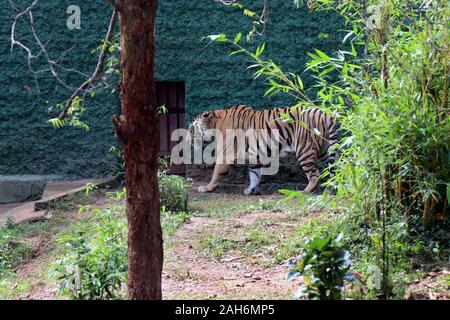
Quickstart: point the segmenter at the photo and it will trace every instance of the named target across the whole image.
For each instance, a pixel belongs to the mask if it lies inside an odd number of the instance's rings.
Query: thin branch
[[[34,38],[36,42],[41,49],[41,51],[44,55],[49,66],[50,70],[52,74],[57,80],[57,81],[65,87],[70,90],[72,90],[72,87],[66,84],[60,77],[58,73],[55,69],[54,67],[56,63],[56,62],[51,59],[47,51],[45,46],[42,43],[36,33],[34,27],[34,21],[33,16],[31,11],[30,10],[29,15],[31,26],[31,30]]]
[[[253,25],[252,30],[253,31],[250,31],[249,35],[256,35],[254,34],[261,36],[265,33],[267,24],[269,19],[269,0],[263,0],[263,8],[261,14],[259,15],[255,13],[252,17],[254,20],[252,24]],[[234,4],[239,4],[238,0],[215,0],[213,1],[221,3],[227,6],[230,6]],[[258,29],[260,25],[262,25],[262,29],[260,32]]]
[[[92,76],[77,88],[68,101],[65,107],[57,119],[61,120],[61,121],[65,119],[70,109],[73,105],[74,100],[79,97],[81,93],[91,87],[98,79],[102,74],[104,69],[104,65],[108,52],[112,38],[114,33],[114,29],[117,19],[119,9],[115,8],[112,15],[109,26],[102,49],[98,61],[97,66]]]
[[[44,45],[36,33],[34,26],[34,20],[32,11],[38,3],[38,0],[34,0],[24,11],[20,12],[12,0],[9,0],[10,5],[15,14],[15,18],[12,25],[10,38],[11,46],[11,52],[16,45],[26,52],[28,68],[33,75],[38,93],[40,92],[37,77],[38,74],[43,72],[43,70],[39,71],[33,70],[32,61],[43,56],[45,59],[48,66],[47,72],[50,72],[57,81],[64,87],[69,90],[75,90],[71,86],[61,79],[58,72],[58,68],[62,68],[58,63],[51,59],[47,51],[47,47],[51,37],[51,35]],[[35,41],[39,48],[40,49],[35,55],[30,48],[22,42],[16,39],[16,32],[18,21],[25,17],[29,17],[26,21],[27,25],[30,30]]]
[[[11,30],[11,52],[13,49],[15,44],[21,47],[26,51],[28,52],[29,56],[34,56],[31,54],[31,50],[20,42],[15,40],[15,31],[18,20],[23,16],[29,13],[37,5],[38,1],[39,0],[34,0],[32,4],[22,12],[18,14],[16,14],[16,16],[13,22]],[[8,0],[13,10],[17,10],[12,0]]]

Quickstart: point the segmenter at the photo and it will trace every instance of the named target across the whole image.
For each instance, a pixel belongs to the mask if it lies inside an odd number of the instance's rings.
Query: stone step
[[[67,181],[49,182],[44,192],[43,198],[37,201],[30,201],[23,203],[0,205],[0,228],[4,223],[8,216],[16,224],[26,221],[35,220],[46,219],[50,218],[48,211],[52,204],[71,195],[85,192],[88,186],[96,186],[97,189],[105,189],[119,187],[119,181],[114,177],[109,177],[95,180],[89,179],[75,181]]]

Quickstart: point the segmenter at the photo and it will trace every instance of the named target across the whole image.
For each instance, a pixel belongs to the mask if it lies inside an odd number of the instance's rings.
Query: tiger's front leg
[[[231,165],[225,164],[218,164],[216,163],[213,174],[212,178],[209,184],[205,186],[201,186],[198,188],[198,192],[202,193],[211,192],[215,190],[219,184],[223,179],[229,172]]]

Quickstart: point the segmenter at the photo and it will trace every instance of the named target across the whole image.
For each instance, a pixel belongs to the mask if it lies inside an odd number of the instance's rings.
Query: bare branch
[[[26,54],[29,71],[33,75],[37,92],[40,93],[38,78],[45,73],[50,73],[55,80],[63,87],[71,92],[71,96],[64,105],[63,109],[57,118],[49,120],[57,127],[62,126],[65,119],[75,111],[76,107],[75,105],[84,100],[86,94],[111,87],[109,74],[103,77],[104,71],[104,65],[111,47],[117,18],[121,2],[120,0],[107,0],[115,7],[110,20],[108,30],[101,47],[96,67],[94,73],[90,76],[74,68],[67,67],[63,65],[64,58],[76,45],[76,40],[71,47],[60,54],[58,58],[53,58],[47,49],[51,39],[52,35],[48,37],[47,41],[42,41],[35,29],[33,10],[39,5],[39,0],[30,0],[31,4],[23,11],[18,9],[14,0],[8,0],[11,7],[15,15],[11,28],[11,51],[16,47],[21,48]],[[32,48],[25,42],[18,39],[18,24],[21,19],[30,31],[33,44]],[[75,73],[83,77],[83,82],[79,87],[75,87],[66,83],[62,74]],[[37,70],[33,69],[33,63],[38,58],[46,62],[46,67]],[[74,123],[81,124],[81,122],[74,118]],[[32,49],[35,45],[38,49]],[[98,85],[94,85],[97,81]]]
[[[104,69],[104,65],[110,45],[114,33],[114,29],[117,19],[118,12],[116,7],[113,12],[103,46],[98,61],[97,66],[92,76],[77,88],[70,98],[66,105],[64,109],[61,113],[58,118],[61,121],[65,119],[69,111],[72,107],[75,99],[80,97],[81,93],[86,90],[94,84],[102,74]]]
[[[75,89],[62,80],[57,70],[62,67],[62,66],[50,58],[46,48],[50,41],[51,35],[45,44],[42,43],[35,30],[34,25],[34,20],[32,10],[38,5],[38,0],[34,0],[24,11],[20,12],[12,0],[8,0],[12,9],[16,13],[11,29],[11,34],[10,38],[11,44],[11,52],[16,45],[26,52],[27,56],[27,62],[29,70],[33,74],[38,92],[40,91],[37,79],[37,75],[46,72],[50,72],[57,81],[65,88],[71,91]],[[16,38],[17,24],[20,19],[25,17],[28,18],[26,22],[30,30],[35,41],[39,48],[38,52],[34,54],[30,48],[21,41]],[[43,70],[38,71],[34,70],[32,64],[33,60],[42,56],[45,58],[48,68]],[[68,52],[66,51],[64,55]]]

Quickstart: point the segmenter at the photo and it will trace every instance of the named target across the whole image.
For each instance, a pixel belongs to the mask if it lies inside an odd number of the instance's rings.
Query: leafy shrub
[[[164,171],[158,173],[159,186],[160,188],[161,206],[163,211],[176,212],[185,212],[187,208],[187,186],[184,179],[182,177],[175,175],[169,175]]]
[[[349,258],[349,253],[341,247],[340,242],[342,238],[342,233],[335,240],[330,236],[314,238],[305,243],[302,248],[303,252],[300,257],[292,264],[293,268],[288,277],[289,279],[298,275],[303,275],[306,286],[298,291],[298,296],[306,295],[307,299],[318,300],[334,300],[341,299],[344,286],[344,281],[354,279],[350,271],[351,260]]]
[[[128,257],[127,252],[127,222],[124,201],[126,190],[108,194],[111,199],[110,204],[105,208],[80,207],[80,212],[89,211],[91,216],[75,225],[67,232],[56,240],[62,245],[63,253],[61,257],[53,263],[50,275],[60,282],[58,295],[67,295],[70,299],[85,300],[92,300],[115,299],[120,298],[120,291],[127,278]],[[179,212],[175,215],[168,211],[162,211],[160,215],[165,236],[174,234],[179,226],[183,223],[188,216],[186,212]]]
[[[15,221],[13,217],[11,216],[7,216],[4,220],[3,224],[3,228],[6,229],[13,229],[15,226]]]
[[[76,225],[70,233],[59,237],[58,241],[66,249],[63,257],[54,263],[50,274],[60,282],[58,294],[67,294],[71,299],[85,300],[116,299],[122,286],[126,282],[127,274],[127,225],[125,217],[124,205],[114,204],[105,209],[93,209],[91,218]],[[117,193],[117,202],[122,197],[124,193]]]

